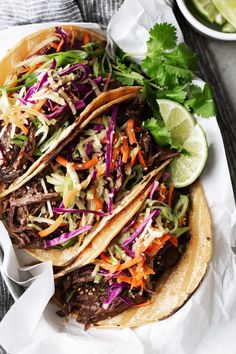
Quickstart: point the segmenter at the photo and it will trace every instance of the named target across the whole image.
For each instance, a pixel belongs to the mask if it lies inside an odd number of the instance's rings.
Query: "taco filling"
[[[41,44],[40,50],[17,64],[12,75],[0,89],[0,179],[6,188],[21,175],[42,155],[47,151],[54,140],[55,142],[66,127],[73,123],[86,106],[96,97],[108,90],[120,86],[110,74],[110,62],[107,58],[104,41],[99,38],[97,42],[86,33],[83,37],[73,30],[67,31],[56,26],[54,34]]]
[[[184,251],[188,240],[188,219],[189,199],[187,190],[175,191],[172,186],[168,188],[165,182],[166,174],[160,182],[155,181],[149,195],[141,209],[127,224],[104,251],[92,263],[71,272],[56,281],[56,296],[63,308],[57,313],[61,316],[67,316],[73,313],[79,321],[87,326],[117,315],[131,308],[149,305],[160,277],[164,272],[175,265]]]
[[[72,246],[77,242],[81,245],[89,232],[103,218],[111,215],[121,200],[128,195],[134,186],[139,184],[150,171],[159,166],[165,161],[180,155],[174,150],[159,147],[142,123],[142,117],[147,115],[145,105],[139,102],[128,103],[130,104],[115,106],[106,114],[91,121],[72,142],[67,145],[45,170],[27,184],[11,194],[10,198],[3,199],[0,204],[2,218],[10,234],[19,247],[28,248],[40,248],[44,249],[57,248],[64,249]]]

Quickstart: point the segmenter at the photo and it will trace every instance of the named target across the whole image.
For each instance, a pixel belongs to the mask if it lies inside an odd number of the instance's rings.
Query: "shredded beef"
[[[29,193],[26,195],[22,197],[17,199],[13,198],[10,199],[11,206],[17,206],[28,205],[36,203],[41,203],[46,201],[59,200],[60,198],[59,194],[55,192],[51,193],[42,193],[34,195]]]
[[[162,272],[172,267],[178,262],[180,258],[180,254],[170,241],[167,241],[163,248],[159,251],[155,257],[154,262],[154,264],[155,276],[159,275]]]
[[[39,212],[48,200],[52,203],[60,199],[60,195],[54,192],[52,186],[48,186],[48,193],[44,193],[41,182],[41,178],[47,174],[47,170],[43,170],[45,171],[27,184],[27,186],[24,186],[13,192],[10,196],[0,200],[0,217],[3,221],[10,235],[19,248],[43,248],[43,242],[38,235],[38,230],[27,225],[30,224],[29,219],[28,220],[29,215],[37,216]],[[42,224],[45,228],[49,225],[46,224]]]
[[[109,283],[102,280],[97,284],[93,282],[94,278],[92,276],[94,265],[90,264],[82,268],[75,270],[56,281],[56,296],[63,307],[57,314],[62,317],[67,316],[71,313],[76,313],[76,317],[78,322],[85,324],[85,329],[91,324],[93,324],[108,318],[113,317],[131,308],[136,305],[147,301],[151,296],[149,292],[144,290],[142,294],[140,294],[139,289],[123,290],[125,296],[133,303],[129,305],[121,300],[119,296],[115,298],[106,311],[103,307],[103,304],[108,295]],[[155,290],[155,286],[162,274],[177,263],[180,257],[178,250],[174,247],[172,243],[168,241],[164,247],[159,251],[154,260],[154,265],[155,275],[151,276],[151,288]]]
[[[22,142],[23,146],[21,147],[12,141],[11,134],[12,127],[9,123],[1,139],[1,149],[4,156],[1,160],[0,178],[1,182],[6,184],[6,187],[15,180],[26,171],[29,163],[33,163],[34,161],[33,155],[36,147],[35,132],[33,127],[29,127],[29,132],[27,141]],[[21,130],[16,127],[15,134],[17,137],[17,134],[21,135]]]
[[[107,282],[102,282],[98,284],[93,283],[93,278],[91,275],[91,270],[87,266],[73,273],[56,283],[57,296],[59,296],[60,302],[64,304],[63,310],[58,311],[58,315],[62,317],[69,315],[72,312],[76,312],[77,321],[84,324],[86,329],[90,324],[95,323],[110,317],[113,317],[136,305],[146,301],[149,297],[148,293],[143,293],[143,295],[139,295],[138,291],[132,291],[132,293],[126,295],[133,304],[134,305],[129,305],[122,301],[120,297],[116,297],[112,302],[108,309],[103,309],[103,304],[108,295],[109,283]],[[90,271],[90,275],[88,275],[88,271]],[[85,282],[86,278],[88,282]]]

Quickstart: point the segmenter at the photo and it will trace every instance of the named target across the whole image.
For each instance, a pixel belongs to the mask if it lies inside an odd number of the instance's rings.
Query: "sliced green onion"
[[[94,279],[94,283],[99,283],[103,276],[104,275],[96,275]]]
[[[93,276],[91,277],[95,277],[100,269],[100,266],[98,265],[96,265],[91,275]]]
[[[188,227],[178,227],[176,231],[174,232],[174,236],[178,238],[180,236],[186,232],[191,228]]]
[[[167,207],[160,207],[161,211],[161,215],[166,219],[170,221],[174,221],[174,217],[173,216],[170,208],[166,206]]]
[[[184,217],[187,211],[189,203],[189,199],[187,195],[180,195],[180,197],[178,201],[175,205],[173,209],[173,213],[177,216],[178,219],[180,219]]]
[[[115,265],[119,262],[118,261],[114,256],[112,252],[111,247],[108,247],[108,251],[110,255],[112,263],[112,264],[116,264]]]

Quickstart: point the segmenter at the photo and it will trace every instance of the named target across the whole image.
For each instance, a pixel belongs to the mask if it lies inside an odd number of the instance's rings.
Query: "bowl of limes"
[[[194,28],[205,36],[210,37],[221,40],[232,41],[236,41],[236,0],[176,0],[180,10],[187,20]]]

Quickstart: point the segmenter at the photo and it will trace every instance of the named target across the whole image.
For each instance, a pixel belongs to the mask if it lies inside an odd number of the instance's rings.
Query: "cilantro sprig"
[[[177,38],[176,29],[173,25],[165,23],[154,25],[154,27],[150,30],[150,38],[147,44],[147,49],[148,49],[146,57],[142,62],[142,67],[148,75],[159,87],[168,89],[192,81],[193,75],[197,67],[197,56],[188,46],[183,43],[177,45]]]
[[[173,100],[183,105],[189,111],[205,118],[213,116],[216,112],[211,90],[208,83],[202,89],[191,83],[197,72],[197,56],[195,52],[184,43],[177,44],[177,30],[172,24],[164,23],[154,25],[150,32],[150,38],[147,43],[147,51],[146,56],[139,65],[129,62],[126,55],[120,49],[116,54],[117,56],[116,63],[113,67],[113,74],[117,80],[126,85],[133,85],[135,84],[144,86],[144,95],[153,111],[154,118],[158,115],[158,106],[153,102],[158,98],[165,98]],[[162,129],[163,127],[159,116],[158,123]],[[168,135],[165,140],[168,141]],[[151,92],[151,99],[149,98]]]

